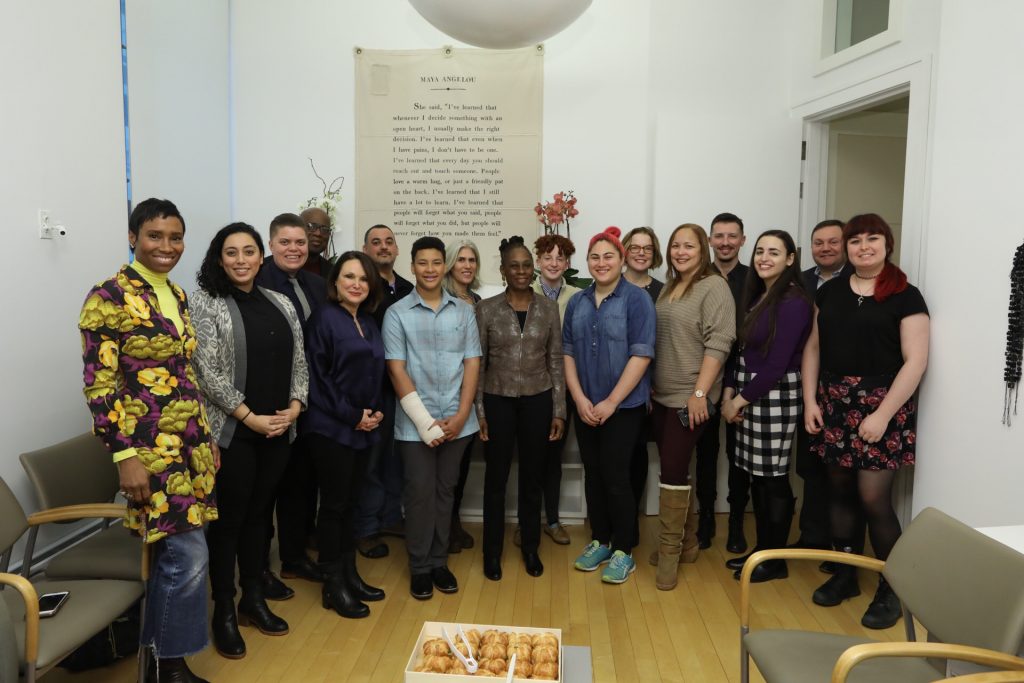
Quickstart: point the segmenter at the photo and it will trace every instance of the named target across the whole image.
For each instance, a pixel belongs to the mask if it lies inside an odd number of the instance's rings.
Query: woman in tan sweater
[[[658,551],[651,556],[651,563],[657,565],[656,584],[659,589],[670,590],[676,586],[678,561],[693,562],[697,556],[696,514],[689,515],[691,489],[688,479],[690,461],[694,448],[721,393],[724,364],[735,338],[735,306],[726,280],[712,269],[707,235],[701,226],[688,223],[677,227],[672,234],[667,247],[667,281],[656,305],[657,326],[653,385],[653,422],[661,463]]]

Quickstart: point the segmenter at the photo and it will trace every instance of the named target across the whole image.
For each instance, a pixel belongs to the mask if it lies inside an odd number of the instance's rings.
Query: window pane
[[[840,51],[885,31],[888,27],[889,5],[889,0],[836,0],[836,28],[835,53]]]

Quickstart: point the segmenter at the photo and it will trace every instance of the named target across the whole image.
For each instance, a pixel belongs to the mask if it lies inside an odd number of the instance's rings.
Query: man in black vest
[[[739,255],[745,240],[743,221],[733,213],[719,213],[711,222],[709,240],[714,256],[714,268],[726,278],[735,303],[737,319],[736,329],[740,330],[744,315],[741,300],[749,267],[740,262]],[[715,532],[714,508],[717,495],[717,462],[719,447],[720,412],[715,412],[697,445],[696,486],[699,505],[699,521],[697,536],[700,549],[709,548]],[[730,506],[729,529],[726,548],[731,553],[744,553],[747,547],[743,529],[744,514],[749,497],[750,485],[749,474],[735,465],[736,428],[734,424],[726,423],[726,453],[729,463],[728,488],[728,501]]]
[[[293,445],[288,465],[279,485],[276,504],[279,551],[283,577],[321,581],[321,573],[305,552],[307,540],[314,534],[317,505],[317,483],[311,461],[299,438]],[[324,278],[303,268],[308,258],[308,242],[306,221],[292,213],[283,213],[274,218],[270,224],[269,256],[264,261],[256,280],[257,284],[285,295],[291,302],[302,321],[307,321],[313,309],[326,301],[326,282]],[[275,576],[269,569],[269,546],[263,578],[264,595],[270,600],[283,600],[293,597],[294,591]]]
[[[383,378],[384,419],[380,427],[381,438],[371,451],[367,465],[362,494],[354,515],[353,526],[359,552],[364,556],[373,559],[387,556],[390,550],[380,535],[404,536],[404,523],[401,505],[402,483],[402,463],[394,450],[394,422],[396,406],[396,397],[389,378]],[[394,264],[398,254],[398,246],[392,231],[387,225],[377,224],[366,230],[362,249],[376,265],[384,285],[384,298],[373,315],[379,327],[383,328],[383,319],[388,307],[411,292],[415,285],[394,272]]]

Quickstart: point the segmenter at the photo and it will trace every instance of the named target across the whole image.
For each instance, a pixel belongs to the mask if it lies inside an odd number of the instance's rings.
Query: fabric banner
[[[401,250],[395,268],[408,276],[412,241],[427,234],[439,237],[450,246],[461,240],[473,240],[481,254],[480,279],[487,284],[500,283],[498,246],[502,237],[519,233],[529,240],[538,233],[534,207],[540,195],[543,88],[543,46],[507,51],[445,48],[437,50],[394,51],[355,49],[356,82],[356,239],[360,244],[366,228],[379,223],[392,227]]]

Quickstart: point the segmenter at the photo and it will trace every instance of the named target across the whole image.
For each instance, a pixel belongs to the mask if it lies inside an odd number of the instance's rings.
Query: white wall
[[[126,11],[133,198],[135,204],[151,196],[169,199],[176,204],[186,221],[186,251],[171,277],[191,293],[195,287],[194,277],[214,233],[231,220],[231,207],[229,51],[229,17],[227,0],[181,0],[171,3],[148,0],[127,0]]]
[[[5,3],[0,11],[0,113],[0,223],[3,227],[8,298],[1,329],[0,377],[4,385],[0,424],[5,443],[0,459],[0,476],[9,484],[29,511],[36,509],[35,497],[16,457],[20,453],[89,429],[89,420],[82,393],[81,347],[76,325],[84,295],[92,285],[112,275],[127,256],[127,215],[123,129],[119,12],[117,2],[83,3],[76,0],[53,0],[43,3]],[[37,238],[37,209],[48,208],[55,220],[67,225],[68,237],[47,242]]]
[[[1019,201],[1024,175],[1020,165],[1024,139],[1019,113],[1024,107],[1024,87],[1008,66],[1024,64],[1024,43],[1020,39],[1020,26],[1024,24],[1024,4],[1010,0],[979,3],[962,0],[944,1],[935,103],[930,193],[924,279],[925,293],[932,315],[931,360],[921,400],[919,458],[916,475],[914,509],[933,504],[976,526],[1024,523],[1024,507],[1020,503],[1020,488],[1024,478],[1024,410],[1010,429],[1001,425],[1004,356],[1010,268],[1014,251],[1024,240]]]
[[[354,182],[353,47],[425,49],[458,43],[430,26],[403,0],[283,3],[267,0],[231,4],[233,104],[236,141],[235,166],[236,218],[256,224],[263,232],[274,214],[295,210],[298,203],[321,190],[306,161],[312,155],[325,178],[343,175],[347,178],[339,213],[340,234],[335,235],[335,246],[343,250],[361,240],[365,226],[353,226]],[[631,226],[649,221],[648,68],[649,1],[632,3],[595,3],[575,25],[546,43],[543,190],[545,197],[565,188],[577,191],[581,214],[572,229],[577,241],[609,225]],[[538,223],[509,229],[527,236],[537,234]]]

